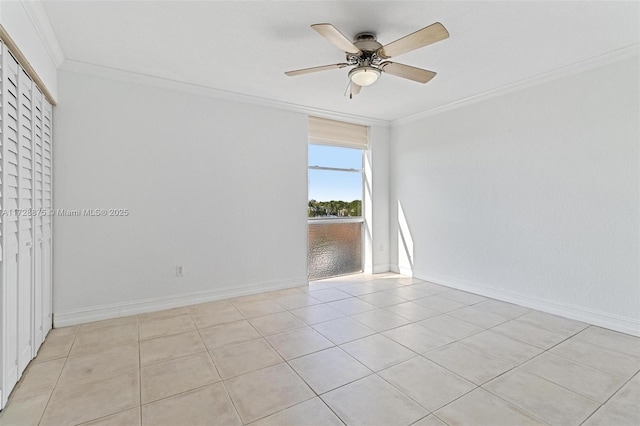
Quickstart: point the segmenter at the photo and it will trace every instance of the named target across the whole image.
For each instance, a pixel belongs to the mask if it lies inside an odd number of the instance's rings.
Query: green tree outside
[[[362,216],[362,200],[354,200],[350,202],[333,200],[329,201],[323,201],[309,200],[308,205],[308,217],[358,217]]]

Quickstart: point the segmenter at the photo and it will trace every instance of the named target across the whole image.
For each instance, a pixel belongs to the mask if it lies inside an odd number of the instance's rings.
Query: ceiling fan
[[[369,32],[357,33],[353,42],[348,39],[337,29],[333,25],[326,23],[314,24],[310,26],[337,47],[346,53],[346,62],[284,72],[288,76],[294,76],[328,70],[353,66],[348,74],[350,81],[348,91],[351,97],[358,94],[362,87],[368,86],[376,82],[383,72],[421,83],[426,83],[436,76],[435,72],[386,60],[448,38],[450,34],[441,23],[437,22],[433,24],[383,46],[376,39],[376,34]]]

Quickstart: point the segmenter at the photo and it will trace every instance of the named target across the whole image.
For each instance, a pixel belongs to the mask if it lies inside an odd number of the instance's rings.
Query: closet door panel
[[[34,213],[32,217],[34,229],[33,264],[33,340],[34,352],[44,340],[43,329],[44,284],[42,274],[43,258],[43,184],[42,173],[43,163],[42,159],[43,143],[43,95],[34,84],[33,89],[33,161],[33,193]]]
[[[33,135],[32,82],[24,71],[20,69],[19,80],[19,120],[18,195],[19,212],[18,217],[18,233],[19,249],[18,253],[19,317],[19,375],[23,372],[34,354],[32,342],[33,324],[33,259],[33,217],[31,213],[33,209]]]
[[[45,100],[43,106],[42,171],[42,197],[43,209],[47,214],[42,217],[42,271],[43,293],[43,335],[45,336],[52,327],[53,322],[52,313],[52,223],[53,217],[52,213],[53,209],[52,198],[52,113],[53,108],[51,104]]]
[[[3,188],[3,184],[4,178],[3,174],[4,166],[3,162],[4,156],[3,148],[4,134],[4,113],[5,109],[3,105],[5,96],[4,91],[4,83],[2,78],[3,74],[3,56],[2,51],[4,46],[0,42],[0,209],[4,209]],[[3,215],[0,215],[0,309],[3,309],[3,303],[2,286],[3,278],[1,274],[3,263],[3,253],[4,243],[3,239],[4,231]],[[2,352],[2,343],[0,339],[0,381],[2,380]],[[0,327],[2,327],[2,317],[0,313]],[[2,332],[0,328],[0,336]],[[1,381],[0,386],[2,385]]]
[[[18,210],[18,180],[19,114],[18,105],[19,101],[18,90],[18,65],[13,57],[3,50],[2,59],[2,103],[3,107],[2,118],[3,135],[2,148],[2,195],[3,207],[7,214],[3,216],[2,228],[3,232],[2,285],[3,308],[2,317],[3,336],[2,347],[2,369],[3,405],[9,393],[19,378],[18,358],[19,314],[18,310],[19,302],[18,279],[18,220],[16,215],[11,213]]]

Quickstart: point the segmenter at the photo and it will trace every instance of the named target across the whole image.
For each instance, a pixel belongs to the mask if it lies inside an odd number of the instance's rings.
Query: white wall
[[[365,153],[365,206],[366,224],[365,233],[365,257],[364,272],[369,273],[380,273],[389,271],[389,153],[389,126],[370,125],[369,133],[368,149]]]
[[[307,115],[227,101],[64,71],[59,72],[60,97],[55,116],[54,201],[56,209],[125,208],[130,210],[129,217],[56,217],[54,223],[54,310],[56,326],[150,310],[261,290],[306,284]],[[184,265],[184,277],[176,278],[176,265]]]
[[[11,0],[11,1],[0,1],[0,22],[10,36],[15,42],[48,89],[53,97],[57,100],[57,66],[56,61],[49,52],[48,48],[41,35],[42,28],[37,28],[27,10],[23,1]],[[36,2],[30,6],[35,11],[42,6]],[[57,46],[57,41],[53,40],[48,41]],[[53,37],[52,33],[47,33],[46,37]],[[57,54],[62,55],[61,50]]]
[[[634,333],[640,333],[640,265],[639,80],[638,57],[619,62],[451,111],[393,127],[391,133],[392,164],[391,207],[392,263],[394,268],[411,272],[418,277]],[[398,243],[399,228],[404,228],[405,241]]]

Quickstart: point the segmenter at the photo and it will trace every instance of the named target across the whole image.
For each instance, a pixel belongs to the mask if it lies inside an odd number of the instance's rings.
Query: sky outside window
[[[351,169],[362,169],[362,151],[363,150],[323,145],[314,145],[310,144],[308,147],[308,166],[317,166],[338,168]]]
[[[309,200],[324,201],[344,201],[349,202],[362,199],[362,173],[310,169],[308,177],[309,181]],[[315,166],[362,170],[362,150],[320,145],[309,145],[308,166]]]

